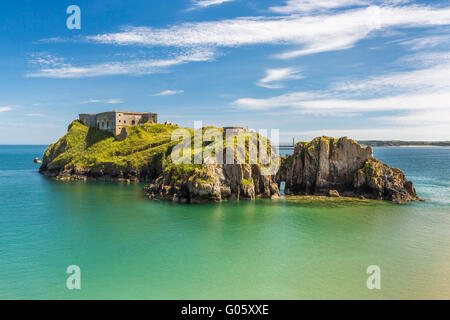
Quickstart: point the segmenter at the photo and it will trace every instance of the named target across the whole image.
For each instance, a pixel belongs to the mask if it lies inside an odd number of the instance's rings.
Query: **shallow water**
[[[178,205],[162,202],[151,202],[144,197],[141,184],[63,182],[49,179],[37,174],[38,165],[31,160],[43,154],[46,146],[0,146],[0,298],[13,299],[61,298],[66,299],[90,298],[205,299],[288,299],[356,298],[361,299],[450,298],[450,170],[448,166],[450,148],[375,148],[374,152],[379,159],[404,170],[415,184],[420,196],[431,201],[400,206],[382,202],[368,202],[260,200],[198,205]],[[65,286],[67,265],[80,265],[82,274],[82,290],[68,290]],[[380,265],[382,278],[382,290],[367,290],[366,285],[368,265]]]

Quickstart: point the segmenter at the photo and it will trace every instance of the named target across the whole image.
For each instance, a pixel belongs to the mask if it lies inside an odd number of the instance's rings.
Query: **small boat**
[[[36,157],[35,159],[34,157],[34,163],[41,163],[43,162],[39,159],[41,158]]]

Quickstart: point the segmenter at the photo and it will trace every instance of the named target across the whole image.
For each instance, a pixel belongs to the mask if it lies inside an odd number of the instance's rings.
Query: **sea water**
[[[374,154],[381,160],[406,172],[408,178],[414,182],[419,195],[429,201],[402,205],[373,201],[291,201],[286,199],[227,202],[219,204],[185,205],[150,201],[144,197],[141,184],[54,181],[37,173],[39,165],[32,162],[35,157],[41,157],[47,146],[0,146],[0,299],[301,299],[450,299],[450,148],[374,148]],[[66,268],[75,264],[81,269],[81,290],[69,290],[66,286]],[[381,289],[367,289],[366,282],[369,276],[366,272],[369,265],[379,266],[381,271]]]

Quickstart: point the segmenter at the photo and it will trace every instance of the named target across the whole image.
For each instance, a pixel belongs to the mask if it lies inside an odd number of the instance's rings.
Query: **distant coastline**
[[[358,143],[362,145],[374,147],[450,147],[450,141],[411,141],[389,140],[359,140]]]

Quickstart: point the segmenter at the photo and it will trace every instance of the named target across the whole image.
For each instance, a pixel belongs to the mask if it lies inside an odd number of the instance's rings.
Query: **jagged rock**
[[[329,190],[328,195],[330,197],[340,197],[340,195],[338,191],[336,190]]]
[[[278,179],[285,182],[285,194],[303,195],[356,196],[374,199],[387,200],[397,203],[420,200],[416,193],[412,182],[406,180],[405,175],[400,169],[393,168],[374,158],[371,147],[362,147],[357,142],[346,137],[338,139],[326,137],[318,137],[307,143],[298,143],[295,148],[294,154],[283,159],[282,165],[278,175]]]
[[[417,201],[421,199],[416,195],[416,191],[412,182],[407,180],[404,173],[399,169],[391,167],[374,158],[370,158],[365,163],[363,167],[356,172],[353,184],[355,191],[368,197],[384,200],[388,200],[397,203],[405,203],[411,201]]]
[[[203,164],[201,167],[195,168],[191,171],[184,172],[180,177],[175,170],[166,170],[154,183],[149,185],[144,188],[146,195],[151,199],[158,199],[171,200],[177,202],[199,203],[206,202],[218,202],[225,200],[253,199],[257,197],[273,198],[280,197],[279,189],[274,176],[266,175],[262,175],[258,164],[226,164],[222,165],[214,164]]]

